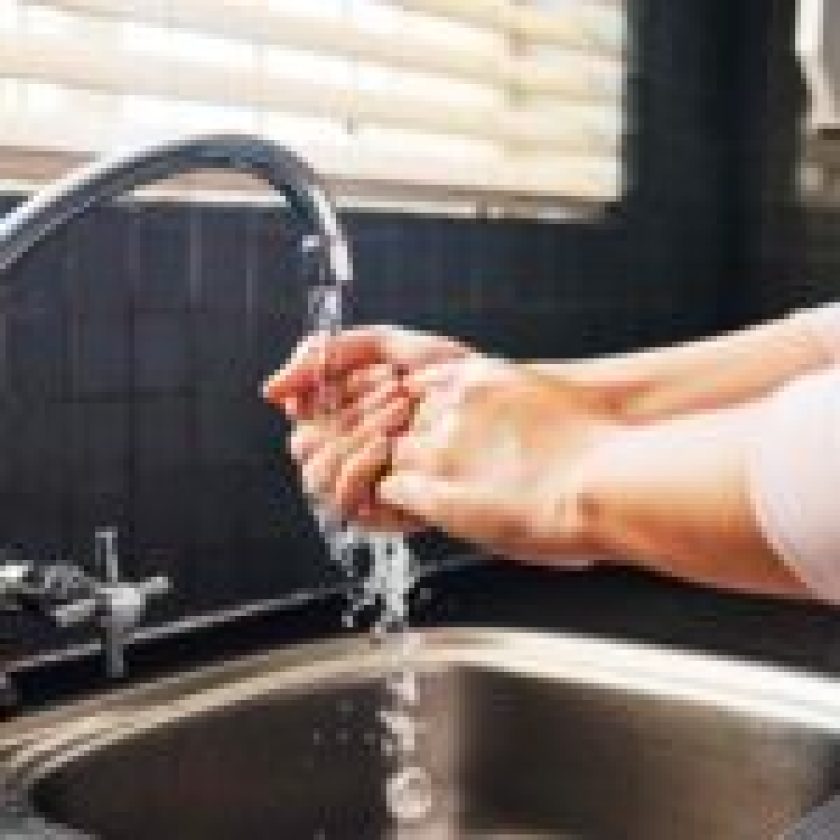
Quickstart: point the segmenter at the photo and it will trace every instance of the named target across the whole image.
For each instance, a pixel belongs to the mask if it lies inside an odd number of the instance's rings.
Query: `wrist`
[[[551,380],[567,388],[573,388],[594,413],[614,424],[633,425],[633,410],[634,404],[646,386],[636,382],[606,378],[593,371],[593,362],[571,363],[549,363],[529,361],[521,364],[532,373]]]
[[[616,477],[614,468],[622,463],[622,454],[632,442],[637,430],[630,424],[614,422],[600,428],[581,459],[575,477],[575,507],[581,535],[591,550],[608,562],[610,558],[625,557],[628,550],[628,541],[622,531],[622,504],[616,504],[616,497],[623,498],[625,488],[620,476]]]
[[[598,560],[616,552],[613,530],[608,523],[607,495],[604,491],[604,464],[608,460],[607,453],[624,433],[624,429],[615,423],[599,418],[586,430],[578,455],[571,464],[561,462],[554,474],[561,478],[546,490],[549,501],[547,508],[552,526],[551,553],[559,556],[579,553]]]

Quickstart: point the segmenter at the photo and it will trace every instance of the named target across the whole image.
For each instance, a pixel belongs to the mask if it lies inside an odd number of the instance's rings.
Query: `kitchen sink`
[[[827,677],[662,648],[566,635],[512,631],[439,629],[413,636],[420,691],[423,759],[434,780],[435,806],[430,817],[414,825],[393,823],[382,793],[392,760],[382,751],[377,713],[383,702],[387,653],[366,638],[352,637],[292,647],[191,672],[150,685],[116,691],[63,708],[17,719],[0,726],[0,750],[8,802],[49,822],[104,840],[371,840],[382,838],[417,840],[766,840],[785,835],[805,814],[840,790],[840,684]]]

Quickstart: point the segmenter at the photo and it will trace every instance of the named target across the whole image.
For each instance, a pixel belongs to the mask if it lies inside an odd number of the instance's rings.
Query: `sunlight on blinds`
[[[337,0],[111,0],[0,0],[0,147],[92,153],[185,133],[213,130],[258,131],[298,149],[329,177],[585,199],[610,199],[620,194],[626,23],[622,0]]]

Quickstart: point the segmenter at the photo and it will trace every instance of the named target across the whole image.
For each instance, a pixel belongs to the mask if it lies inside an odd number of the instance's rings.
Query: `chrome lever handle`
[[[124,650],[132,630],[143,618],[149,599],[167,594],[171,587],[169,579],[164,576],[155,576],[136,583],[121,581],[117,545],[117,530],[113,528],[99,529],[95,535],[99,567],[104,571],[104,583],[97,585],[97,593],[101,607],[100,623],[105,635],[105,643],[109,672],[115,678],[123,677],[125,671]]]
[[[22,562],[5,562],[0,567],[0,603],[9,599],[19,592],[26,582],[32,572],[32,565]]]
[[[97,567],[103,572],[103,580],[110,585],[116,585],[120,584],[120,578],[117,542],[118,533],[116,528],[111,527],[97,530],[94,536],[95,542]]]
[[[57,626],[63,629],[67,629],[88,623],[95,619],[100,610],[100,598],[91,597],[81,600],[72,602],[55,607],[50,610],[50,616]]]
[[[169,593],[171,589],[171,580],[166,576],[162,575],[158,575],[149,578],[136,585],[146,599],[163,596]]]

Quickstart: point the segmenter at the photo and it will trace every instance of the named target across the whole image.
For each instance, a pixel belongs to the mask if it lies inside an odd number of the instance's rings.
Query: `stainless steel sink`
[[[840,685],[830,679],[708,657],[622,643],[527,632],[438,630],[417,636],[425,737],[422,745],[436,784],[437,811],[426,825],[402,827],[390,823],[383,801],[383,779],[389,768],[377,739],[376,711],[381,704],[384,654],[359,638],[302,646],[191,673],[154,685],[118,692],[65,709],[9,723],[0,729],[0,746],[7,784],[47,818],[106,840],[367,840],[371,838],[521,840],[579,838],[590,840],[768,840],[782,835],[805,813],[840,790]]]

